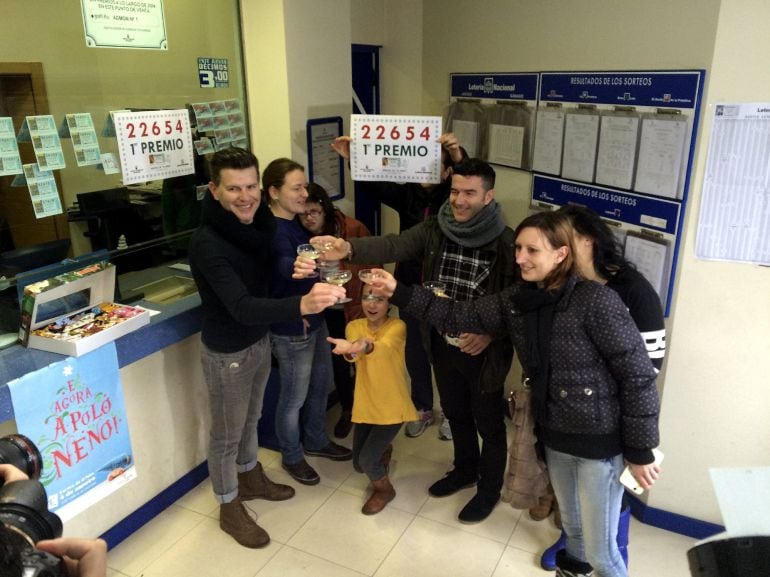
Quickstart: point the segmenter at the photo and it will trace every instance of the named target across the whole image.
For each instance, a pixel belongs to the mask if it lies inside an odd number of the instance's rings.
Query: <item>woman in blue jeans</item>
[[[439,298],[421,287],[404,287],[383,270],[373,284],[396,305],[433,323],[441,333],[478,332],[494,335],[509,332],[532,389],[532,401],[538,439],[544,450],[552,484],[561,509],[567,547],[557,555],[557,576],[588,576],[594,570],[602,577],[627,577],[627,570],[617,546],[616,538],[623,488],[618,479],[626,463],[642,488],[650,488],[661,472],[651,451],[659,443],[658,422],[659,401],[655,382],[656,374],[639,331],[615,290],[577,276],[572,228],[566,214],[544,211],[525,218],[516,230],[516,259],[522,280],[502,292],[464,303]]]
[[[276,433],[282,455],[282,467],[298,482],[309,485],[317,484],[320,480],[319,474],[305,461],[305,455],[317,456],[339,461],[352,459],[351,450],[330,441],[325,430],[327,395],[333,379],[331,355],[327,341],[328,331],[322,314],[310,314],[297,321],[271,324],[270,338],[274,355],[278,361],[281,384],[275,419]],[[307,183],[303,166],[289,159],[281,158],[270,163],[264,170],[262,180],[263,192],[269,199],[271,209],[277,221],[276,233],[273,241],[271,297],[284,297],[306,293],[316,280],[293,280],[292,275],[297,246],[308,242],[309,236],[300,224],[297,215],[304,214],[307,195]]]

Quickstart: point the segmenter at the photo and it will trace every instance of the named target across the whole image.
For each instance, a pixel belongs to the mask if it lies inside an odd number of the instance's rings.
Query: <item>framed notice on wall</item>
[[[308,120],[306,125],[308,160],[310,181],[323,187],[331,199],[337,199],[344,196],[344,166],[342,157],[337,154],[331,146],[336,138],[342,135],[342,117],[329,117]]]
[[[86,43],[87,47],[104,48],[126,48],[168,50],[163,5],[163,0],[139,0],[135,1],[113,0],[81,0],[81,5]]]

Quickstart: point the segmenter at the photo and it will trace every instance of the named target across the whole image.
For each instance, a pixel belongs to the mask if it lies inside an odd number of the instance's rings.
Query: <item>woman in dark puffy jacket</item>
[[[576,272],[571,224],[565,214],[545,211],[526,218],[516,230],[516,261],[520,269],[521,281],[503,292],[467,302],[455,302],[436,297],[423,287],[404,287],[383,271],[375,286],[396,305],[433,323],[440,332],[509,333],[530,383],[537,436],[544,450],[551,480],[562,511],[562,523],[567,536],[566,549],[557,556],[557,575],[589,575],[592,566],[601,577],[627,577],[627,570],[616,545],[616,538],[623,488],[618,479],[626,463],[643,489],[652,486],[661,470],[654,462],[652,449],[658,445],[658,399],[654,369],[638,329],[617,293],[604,285],[582,279]]]

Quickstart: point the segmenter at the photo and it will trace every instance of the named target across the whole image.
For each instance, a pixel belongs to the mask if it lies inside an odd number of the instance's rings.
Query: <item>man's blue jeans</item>
[[[559,452],[546,447],[546,461],[552,485],[559,504],[563,527],[566,534],[566,553],[575,560],[591,563],[597,574],[603,577],[628,577],[627,569],[619,552],[616,539],[623,492],[623,488],[619,481],[624,465],[622,454],[606,459],[587,459]]]
[[[232,353],[219,353],[201,345],[201,356],[204,378],[208,387],[211,422],[208,456],[208,467],[214,493],[220,503],[231,502],[238,494],[237,473],[247,471],[256,467],[258,446],[257,425],[261,415],[264,394],[271,367],[270,341],[266,336],[244,350]]]
[[[293,465],[305,458],[303,446],[310,450],[319,450],[325,448],[330,442],[325,430],[326,407],[328,394],[333,378],[330,347],[326,339],[328,335],[326,324],[322,323],[316,330],[304,336],[287,336],[271,334],[273,353],[278,361],[281,383],[275,418],[276,434],[282,454],[283,463]]]

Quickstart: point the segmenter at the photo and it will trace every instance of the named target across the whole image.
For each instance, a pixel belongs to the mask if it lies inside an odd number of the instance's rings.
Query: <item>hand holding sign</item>
[[[377,115],[351,115],[352,139],[349,144],[350,148],[351,171],[353,180],[364,181],[385,181],[432,183],[440,183],[441,167],[441,144],[439,140],[442,128],[441,117],[417,117]]]

